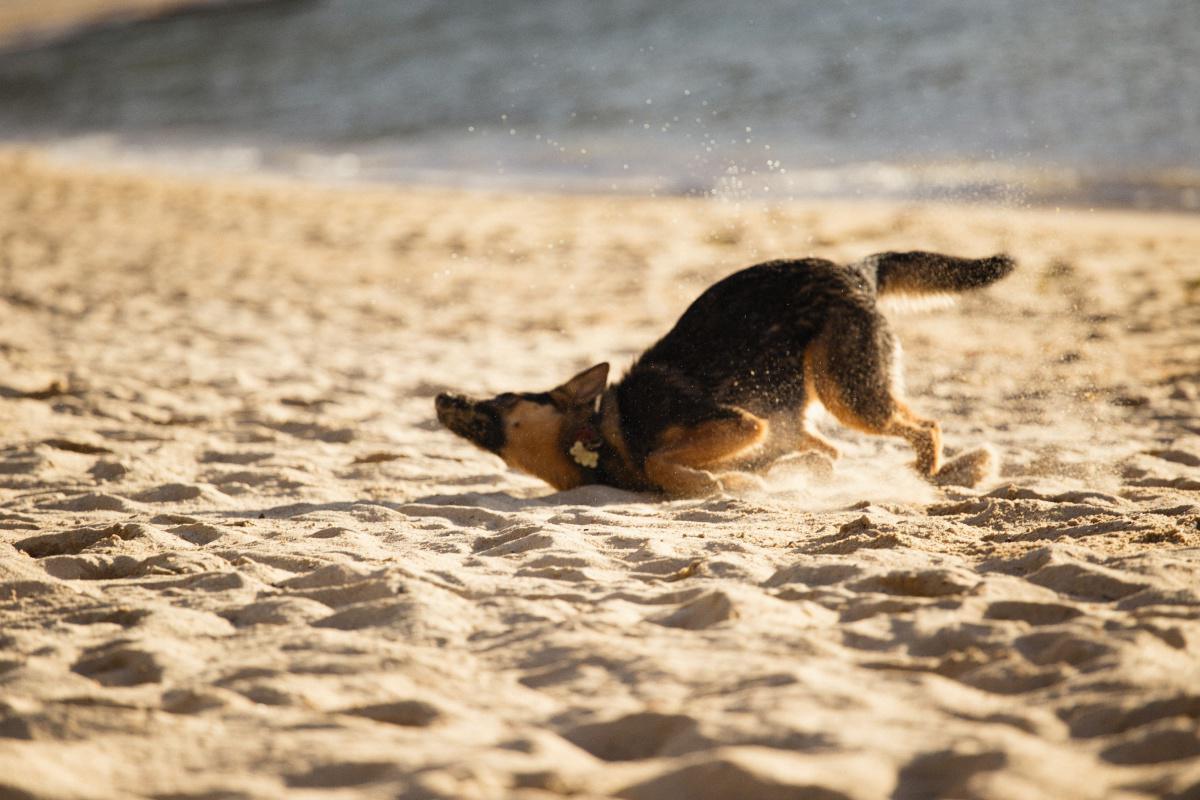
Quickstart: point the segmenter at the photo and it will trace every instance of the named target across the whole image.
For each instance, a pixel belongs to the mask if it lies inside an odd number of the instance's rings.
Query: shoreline
[[[0,54],[54,45],[101,29],[165,19],[192,13],[216,12],[228,7],[272,0],[11,0],[0,9]]]
[[[1133,211],[1190,215],[1200,212],[1200,173],[1177,168],[1144,173],[1115,171],[1103,174],[1054,167],[1034,168],[971,164],[930,164],[901,167],[880,163],[850,164],[840,167],[799,169],[785,175],[743,176],[735,186],[723,178],[706,187],[695,181],[647,176],[587,175],[579,173],[486,173],[478,169],[392,166],[355,151],[322,152],[282,146],[171,144],[120,145],[109,136],[81,136],[58,142],[23,139],[0,142],[0,151],[32,150],[68,163],[187,176],[270,176],[285,180],[331,185],[404,188],[423,187],[455,190],[590,196],[673,197],[773,203],[860,202],[951,205],[962,207]]]

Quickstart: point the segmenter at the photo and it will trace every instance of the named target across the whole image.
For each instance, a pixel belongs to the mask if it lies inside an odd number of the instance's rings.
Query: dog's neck
[[[615,387],[608,387],[601,396],[597,409],[575,425],[567,439],[568,455],[581,469],[585,477],[584,483],[598,483],[636,490],[643,488],[644,483],[630,456],[622,429]]]
[[[568,425],[564,441],[568,457],[583,470],[588,482],[603,482],[603,476],[595,473],[602,472],[600,461],[604,450],[610,447],[608,440],[602,429],[605,414],[609,412],[616,397],[605,403],[611,393],[607,390],[590,411],[580,419]]]
[[[609,386],[602,394],[597,412],[594,416],[600,434],[626,463],[631,463],[621,427],[617,395],[615,386]]]

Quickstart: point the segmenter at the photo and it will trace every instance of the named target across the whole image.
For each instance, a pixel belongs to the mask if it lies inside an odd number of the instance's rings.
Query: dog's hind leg
[[[645,462],[645,472],[649,480],[669,495],[692,496],[710,493],[722,487],[723,477],[706,469],[727,463],[764,440],[768,427],[765,420],[737,408],[727,416],[710,420],[688,427],[678,426],[665,431],[657,448],[648,455]]]
[[[880,433],[887,435],[903,437],[913,448],[916,454],[915,466],[918,472],[931,477],[936,476],[942,466],[942,446],[940,426],[937,421],[920,417],[899,402],[893,416]]]
[[[804,417],[804,410],[775,411],[766,415],[769,425],[769,440],[761,447],[752,452],[747,458],[738,461],[738,468],[753,471],[763,471],[771,468],[782,460],[794,460],[796,456],[820,454],[831,464],[841,456],[836,446],[811,429]]]
[[[803,424],[793,440],[793,450],[798,452],[815,451],[823,454],[835,462],[840,456],[840,452],[836,446]]]
[[[903,437],[916,451],[915,469],[926,476],[935,477],[942,464],[941,429],[936,421],[920,417],[909,409],[899,397],[898,365],[894,340],[883,317],[876,310],[847,304],[831,310],[825,327],[806,349],[805,367],[807,383],[829,412],[843,424],[866,433]]]

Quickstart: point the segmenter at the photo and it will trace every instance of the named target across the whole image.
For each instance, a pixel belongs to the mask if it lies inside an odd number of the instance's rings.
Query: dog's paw
[[[761,478],[747,473],[735,472],[729,472],[717,475],[717,483],[720,491],[730,494],[742,494],[755,491],[763,491],[765,487]]]
[[[993,476],[998,459],[992,448],[988,444],[960,454],[945,463],[932,479],[937,485],[950,486],[975,487]]]
[[[774,462],[770,467],[767,474],[768,478],[799,476],[807,480],[822,483],[827,483],[833,480],[835,469],[834,460],[828,455],[822,452],[814,451],[807,451],[785,455]]]

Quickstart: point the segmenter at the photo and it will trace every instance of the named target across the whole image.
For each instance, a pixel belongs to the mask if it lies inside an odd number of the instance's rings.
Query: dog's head
[[[584,470],[570,452],[575,431],[591,417],[598,397],[606,388],[609,364],[601,363],[581,372],[563,384],[547,392],[521,393],[505,393],[483,400],[443,393],[435,399],[438,420],[454,433],[480,447],[501,457],[509,466],[540,478],[558,489],[572,488],[584,482]]]

